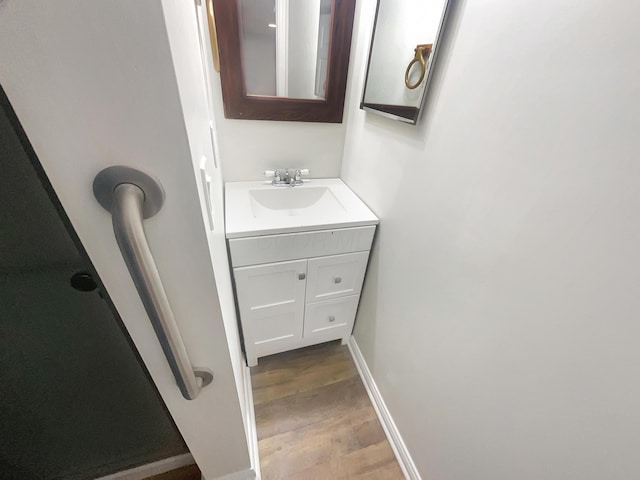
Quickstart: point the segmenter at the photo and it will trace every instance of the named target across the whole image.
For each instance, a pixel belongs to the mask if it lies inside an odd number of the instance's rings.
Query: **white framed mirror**
[[[438,53],[438,44],[444,28],[449,8],[450,0],[378,0],[374,25],[369,54],[366,79],[360,108],[410,124],[416,124],[420,117],[433,67]]]

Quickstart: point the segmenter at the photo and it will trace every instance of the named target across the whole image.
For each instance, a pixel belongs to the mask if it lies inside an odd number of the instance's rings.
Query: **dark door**
[[[0,87],[0,478],[21,480],[93,478],[189,452],[139,357],[134,346],[60,206],[4,93]]]

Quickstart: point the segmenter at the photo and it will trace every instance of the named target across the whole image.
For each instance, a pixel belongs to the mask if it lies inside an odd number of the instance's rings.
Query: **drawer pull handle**
[[[334,277],[334,283],[338,284],[342,282],[342,278],[340,277]]]
[[[329,322],[334,322],[335,320],[335,316],[331,315],[330,317],[329,315]]]
[[[299,273],[298,275],[298,279],[300,280],[304,280],[306,278],[306,274],[304,273]]]

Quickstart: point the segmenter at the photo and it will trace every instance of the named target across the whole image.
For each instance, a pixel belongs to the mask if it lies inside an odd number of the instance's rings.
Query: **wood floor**
[[[251,368],[262,478],[266,480],[285,479],[321,480],[346,479],[400,479],[404,478],[363,386],[347,348],[339,341],[261,358],[258,367]]]

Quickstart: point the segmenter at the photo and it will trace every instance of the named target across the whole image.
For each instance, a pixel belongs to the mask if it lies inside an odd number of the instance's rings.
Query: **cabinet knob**
[[[306,278],[306,274],[304,273],[299,273],[298,275],[298,279],[300,280],[304,280]]]
[[[331,315],[330,317],[329,315],[329,322],[334,322],[335,320],[335,316]]]
[[[342,282],[342,278],[340,277],[334,277],[334,283],[338,284]]]

